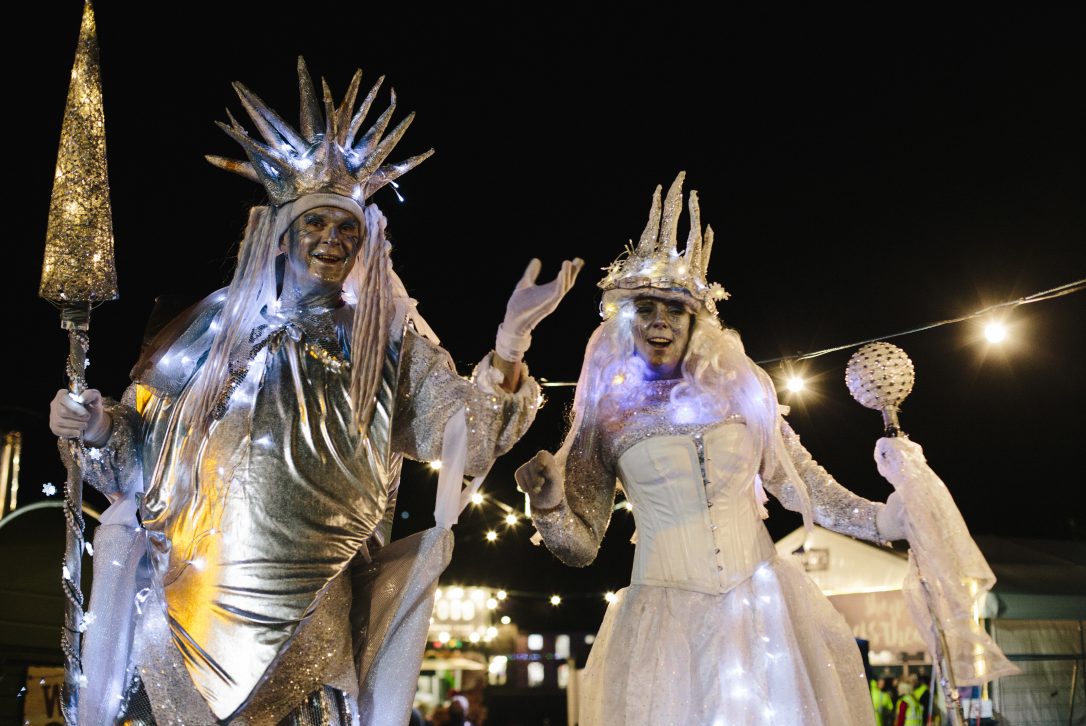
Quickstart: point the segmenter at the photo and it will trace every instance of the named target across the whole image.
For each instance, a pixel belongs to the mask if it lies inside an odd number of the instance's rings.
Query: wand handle
[[[932,620],[932,626],[934,638],[936,668],[939,674],[939,682],[942,688],[946,701],[948,713],[948,719],[951,726],[965,726],[965,719],[961,701],[960,694],[957,689],[945,634],[939,624],[934,605],[934,600],[927,580],[921,575],[919,579]]]
[[[81,590],[81,566],[84,541],[85,522],[82,514],[83,454],[81,439],[63,439],[58,442],[61,457],[67,470],[64,511],[66,526],[66,535],[62,574],[62,585],[65,597],[65,609],[61,645],[65,660],[65,679],[61,704],[67,724],[78,724],[78,710],[79,690],[83,677],[81,659],[84,596]],[[89,339],[88,335],[90,308],[90,304],[65,306],[61,312],[61,327],[68,331],[69,349],[67,365],[69,395],[80,396],[86,389],[85,372]]]

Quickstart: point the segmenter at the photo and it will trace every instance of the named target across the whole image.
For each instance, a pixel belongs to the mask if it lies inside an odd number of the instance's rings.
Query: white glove
[[[899,493],[895,491],[888,498],[884,507],[879,510],[876,516],[876,528],[884,541],[892,541],[906,539],[906,533],[904,523],[905,509]]]
[[[112,425],[111,416],[103,409],[101,393],[95,389],[86,389],[77,400],[65,389],[61,389],[56,394],[50,404],[49,426],[53,434],[61,438],[82,438],[88,446],[101,446],[108,440]]]
[[[541,269],[541,261],[533,257],[508,301],[504,321],[499,327],[494,350],[500,358],[513,363],[521,361],[531,342],[531,332],[541,320],[555,310],[561,300],[572,286],[584,263],[580,258],[564,261],[556,278],[548,283],[537,285],[535,281]]]
[[[539,451],[532,459],[517,469],[514,476],[519,488],[528,494],[532,508],[544,510],[552,509],[560,504],[564,497],[564,488],[562,484],[562,476],[552,455],[546,451]]]

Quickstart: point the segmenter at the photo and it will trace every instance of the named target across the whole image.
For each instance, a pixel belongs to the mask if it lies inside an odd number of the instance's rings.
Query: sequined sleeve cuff
[[[566,565],[574,567],[584,567],[594,562],[600,543],[571,508],[564,497],[556,506],[543,510],[532,508],[532,521],[550,552]]]
[[[107,399],[103,401],[103,408],[111,416],[112,426],[109,438],[102,447],[83,446],[83,475],[86,482],[108,497],[111,501],[125,494],[137,483],[140,475],[136,439],[139,417],[135,410],[135,386],[131,386],[120,402]]]

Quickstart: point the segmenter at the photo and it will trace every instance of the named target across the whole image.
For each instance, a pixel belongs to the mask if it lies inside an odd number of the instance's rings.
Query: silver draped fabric
[[[529,379],[517,394],[506,394],[457,375],[448,354],[409,326],[410,301],[399,300],[390,327],[390,343],[373,427],[362,442],[352,429],[348,388],[350,309],[266,313],[267,324],[253,331],[248,351],[239,351],[217,420],[205,441],[191,441],[182,422],[190,380],[211,342],[213,318],[222,298],[213,297],[187,321],[175,342],[141,369],[121,403],[109,407],[115,422],[111,442],[94,456],[90,482],[122,502],[142,491],[141,519],[146,532],[151,572],[136,600],[141,612],[131,658],[139,667],[159,723],[200,723],[210,715],[236,723],[275,723],[307,694],[330,684],[356,696],[359,683],[352,656],[351,606],[371,593],[352,591],[347,570],[353,560],[364,565],[388,540],[402,455],[427,461],[438,457],[445,422],[461,408],[469,411],[467,473],[478,473],[519,438],[534,418],[539,389]],[[195,472],[187,469],[182,453],[185,446],[200,446]],[[320,663],[298,656],[308,652],[329,654]]]

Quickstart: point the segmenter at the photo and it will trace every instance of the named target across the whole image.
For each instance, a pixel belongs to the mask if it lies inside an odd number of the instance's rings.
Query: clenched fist
[[[564,498],[563,478],[552,455],[548,452],[541,450],[530,460],[517,469],[515,473],[515,479],[521,490],[528,494],[532,508],[546,510],[556,507]]]
[[[101,446],[108,440],[112,424],[109,414],[103,409],[101,393],[95,389],[86,389],[77,400],[65,389],[61,389],[56,394],[50,404],[49,426],[54,435],[63,438],[82,438],[88,446]]]

